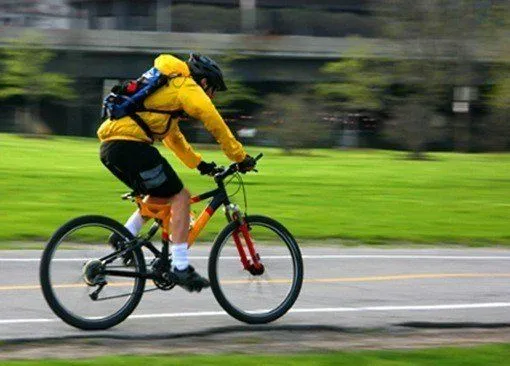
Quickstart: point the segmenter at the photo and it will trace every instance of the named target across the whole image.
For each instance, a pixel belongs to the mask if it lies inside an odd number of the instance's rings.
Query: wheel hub
[[[83,276],[84,280],[89,286],[93,286],[103,284],[105,281],[105,277],[103,273],[104,267],[101,261],[97,259],[93,259],[86,262],[83,268]]]

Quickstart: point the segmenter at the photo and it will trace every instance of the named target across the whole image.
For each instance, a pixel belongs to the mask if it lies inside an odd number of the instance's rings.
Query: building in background
[[[286,94],[317,83],[332,81],[319,70],[328,62],[345,57],[347,51],[359,44],[367,45],[372,57],[389,60],[402,56],[391,40],[381,39],[385,22],[392,19],[392,13],[402,13],[400,8],[377,9],[373,4],[383,5],[385,1],[363,0],[94,0],[0,0],[0,42],[15,38],[26,31],[22,27],[70,29],[66,31],[46,30],[38,32],[47,36],[45,43],[56,55],[47,66],[48,70],[66,73],[74,79],[81,95],[76,101],[64,102],[45,99],[41,101],[41,115],[56,134],[94,135],[99,119],[101,102],[105,87],[109,82],[138,77],[153,60],[155,53],[171,52],[184,57],[191,50],[220,55],[239,54],[243,56],[230,61],[230,73],[262,98],[273,93]],[[332,127],[332,143],[344,146],[367,146],[378,147],[382,119],[387,118],[387,114],[347,116],[341,111],[329,111],[323,116],[314,120]],[[258,106],[252,107],[246,103],[236,107],[238,111],[224,114],[246,141],[262,138],[264,126],[256,129]],[[13,99],[4,102],[0,115],[0,130],[15,131],[11,127],[15,109],[22,101]],[[474,109],[463,98],[455,100],[452,111],[447,100],[445,114],[456,113],[459,120],[469,120]],[[477,49],[470,63],[478,69],[488,68],[491,57],[497,57],[497,52],[483,54],[483,47]],[[509,0],[476,0],[476,8],[485,11],[477,12],[480,22],[495,3]],[[472,88],[482,85],[483,81],[470,81],[454,86]],[[198,135],[193,140],[208,143]],[[414,6],[410,6],[411,16],[415,11]],[[466,37],[463,32],[458,40]]]
[[[29,27],[47,29],[57,29],[84,28],[87,24],[85,14],[69,5],[66,0],[0,0],[0,26]]]
[[[300,0],[287,1],[283,0],[114,0],[67,0],[68,4],[77,12],[87,14],[87,28],[92,29],[104,29],[214,33],[248,33],[282,35],[303,35],[341,37],[349,35],[375,36],[377,29],[376,21],[370,16],[368,0],[316,0],[312,1]]]

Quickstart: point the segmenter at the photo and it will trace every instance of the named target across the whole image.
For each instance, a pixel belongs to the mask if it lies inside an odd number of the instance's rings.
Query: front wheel
[[[144,292],[145,280],[136,276],[136,273],[144,274],[146,270],[144,258],[141,249],[137,248],[132,251],[134,259],[132,264],[127,268],[120,255],[111,255],[116,251],[107,243],[111,234],[116,233],[126,243],[132,242],[134,238],[126,228],[115,220],[101,216],[82,216],[66,223],[53,234],[43,253],[40,265],[40,281],[44,297],[53,312],[68,324],[84,330],[97,330],[109,328],[123,321],[137,306]],[[133,276],[123,277],[109,275],[108,271],[121,271]]]
[[[300,292],[303,279],[303,263],[300,250],[294,238],[284,226],[271,218],[260,216],[248,216],[246,220],[248,231],[243,235],[240,229],[240,224],[236,221],[231,222],[220,232],[213,245],[209,260],[209,276],[213,293],[218,302],[226,312],[238,320],[251,324],[260,324],[272,322],[285,314],[294,304]],[[247,257],[253,265],[253,254],[249,253],[247,241],[251,241],[260,261],[260,270],[254,269],[246,269],[246,262],[243,266],[239,250],[240,241]]]

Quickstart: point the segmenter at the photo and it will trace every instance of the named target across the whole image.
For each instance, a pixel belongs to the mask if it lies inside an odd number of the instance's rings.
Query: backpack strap
[[[149,127],[146,123],[138,114],[134,113],[130,114],[129,117],[137,123],[137,124],[144,132],[151,141],[151,144],[154,143],[154,137],[152,132]]]
[[[151,144],[155,142],[154,136],[150,128],[144,120],[137,113],[133,113],[128,115],[131,119],[135,121],[139,127],[143,130],[147,137],[151,140]],[[165,130],[162,134],[166,134],[170,128],[172,118],[184,117],[182,116],[185,115],[185,112],[181,110],[171,111],[166,111],[146,109],[145,108],[139,112],[152,112],[164,114],[168,114],[169,116]]]
[[[186,113],[182,110],[173,110],[175,111],[160,110],[148,108],[146,108],[143,106],[139,107],[138,107],[136,111],[139,112],[149,112],[162,114],[166,114],[170,116],[170,118],[174,118],[181,117]]]

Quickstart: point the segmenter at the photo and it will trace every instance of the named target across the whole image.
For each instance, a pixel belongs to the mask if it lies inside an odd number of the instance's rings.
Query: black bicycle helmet
[[[221,70],[215,61],[210,58],[206,56],[201,55],[197,53],[191,53],[187,63],[191,73],[191,75],[196,82],[200,85],[200,79],[206,78],[208,85],[212,87],[217,91],[226,91],[227,88],[223,79],[223,75]]]

